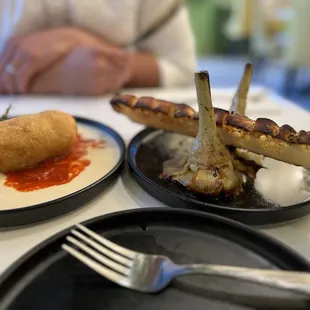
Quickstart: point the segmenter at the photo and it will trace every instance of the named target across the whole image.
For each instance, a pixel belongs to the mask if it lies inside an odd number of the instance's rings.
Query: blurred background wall
[[[279,38],[288,33],[294,10],[310,8],[310,1],[306,0],[207,0],[186,0],[194,33],[197,40],[197,51],[200,55],[219,54],[242,53],[249,53],[249,45],[257,39],[257,32],[271,39],[271,44],[276,42],[281,44]]]
[[[310,110],[310,41],[307,36],[310,31],[310,0],[186,0],[194,34],[196,38],[198,61],[197,65],[198,69],[206,69],[210,71],[213,85],[220,86],[233,86],[241,75],[245,61],[251,61],[255,64],[254,84],[259,84],[271,88],[285,96],[296,101],[303,106]]]

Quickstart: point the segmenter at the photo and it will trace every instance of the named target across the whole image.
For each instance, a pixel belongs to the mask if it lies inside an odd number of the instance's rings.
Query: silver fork
[[[68,243],[63,243],[61,248],[101,275],[113,282],[121,286],[145,293],[153,293],[158,292],[165,288],[176,277],[194,274],[201,274],[241,280],[272,287],[310,295],[310,274],[303,272],[298,272],[275,270],[256,269],[221,265],[202,264],[184,265],[175,265],[169,258],[158,255],[152,255],[136,252],[120,246],[95,233],[79,223],[75,229],[71,229],[71,234],[66,237]]]

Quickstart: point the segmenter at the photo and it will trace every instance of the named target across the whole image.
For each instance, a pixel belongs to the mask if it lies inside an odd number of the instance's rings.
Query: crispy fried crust
[[[282,161],[310,169],[310,132],[302,131],[296,132],[290,125],[284,125],[280,127],[272,120],[264,118],[259,118],[255,121],[243,116],[236,114],[232,115],[228,111],[214,107],[217,127],[226,145],[243,148],[256,153]],[[127,116],[133,121],[147,126],[180,133],[186,135],[196,137],[198,130],[198,113],[190,107],[184,104],[178,104],[149,97],[144,97],[138,98],[132,95],[116,95],[111,100],[111,104],[114,110]]]
[[[0,172],[7,172],[27,168],[36,165],[45,160],[66,154],[70,152],[77,138],[77,128],[75,119],[66,113],[58,111],[45,111],[40,113],[20,116],[0,122]]]

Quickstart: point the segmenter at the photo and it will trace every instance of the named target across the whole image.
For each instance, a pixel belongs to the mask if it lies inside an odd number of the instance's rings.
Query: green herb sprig
[[[10,104],[6,109],[5,111],[0,118],[0,121],[3,121],[8,119],[9,113],[11,109],[12,105]]]

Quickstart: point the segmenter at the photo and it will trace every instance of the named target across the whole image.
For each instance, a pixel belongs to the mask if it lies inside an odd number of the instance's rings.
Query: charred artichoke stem
[[[217,129],[214,112],[212,104],[209,76],[206,71],[195,73],[195,80],[197,97],[199,105],[199,128],[198,133],[190,149],[188,159],[186,163],[182,168],[168,169],[173,167],[166,166],[166,171],[162,174],[169,178],[169,177],[185,186],[190,190],[210,195],[216,196],[222,193],[231,196],[239,194],[242,189],[243,180],[241,172],[235,170],[231,156],[229,152],[220,137]]]
[[[246,111],[247,102],[247,98],[250,86],[252,76],[253,72],[253,66],[251,63],[247,63],[244,69],[243,75],[233,98],[232,103],[230,109],[230,113],[238,114],[244,116]],[[258,164],[253,166],[254,170],[258,171],[258,167],[263,165],[263,155],[258,155],[244,149],[236,148],[231,151],[235,151],[233,156],[238,159],[239,155],[241,160],[245,159],[248,161],[247,166],[251,166],[251,161],[256,162],[254,163]]]
[[[236,92],[233,98],[232,103],[230,110],[230,113],[236,113],[241,115],[245,115],[246,108],[247,102],[247,98],[250,86],[250,84],[253,72],[253,65],[249,63],[247,63],[244,69],[243,75],[239,84]]]

